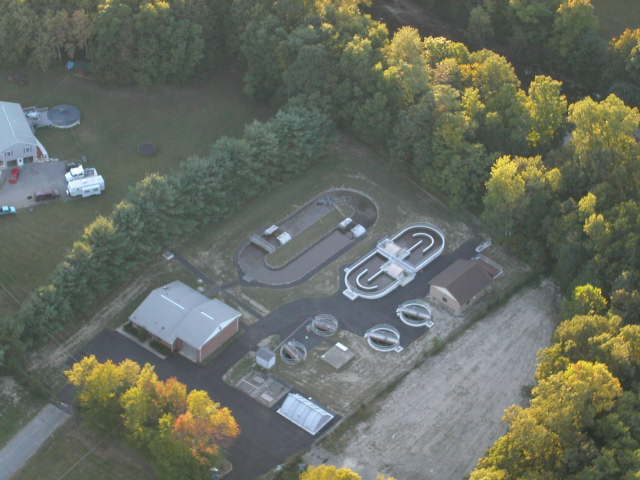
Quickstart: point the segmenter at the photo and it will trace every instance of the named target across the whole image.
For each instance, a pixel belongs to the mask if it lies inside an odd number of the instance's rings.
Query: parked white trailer
[[[105,189],[105,183],[103,177],[100,175],[92,176],[71,181],[68,183],[66,192],[68,196],[75,197],[80,196],[83,198],[89,197],[95,195],[100,195]]]

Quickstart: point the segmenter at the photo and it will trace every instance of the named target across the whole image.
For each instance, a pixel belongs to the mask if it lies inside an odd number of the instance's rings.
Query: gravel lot
[[[431,358],[407,376],[394,391],[381,401],[376,414],[358,425],[349,435],[345,449],[337,456],[316,445],[307,455],[306,460],[309,464],[327,463],[352,468],[368,479],[382,473],[404,480],[436,480],[463,479],[473,468],[478,460],[499,436],[505,433],[506,427],[500,420],[504,409],[511,404],[525,402],[521,387],[533,384],[536,352],[549,344],[554,327],[555,288],[551,282],[545,281],[540,286],[522,291],[499,310],[477,323],[439,354]]]

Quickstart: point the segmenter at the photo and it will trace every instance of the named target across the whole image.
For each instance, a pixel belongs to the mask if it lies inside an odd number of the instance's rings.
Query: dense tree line
[[[203,225],[220,221],[236,211],[250,200],[307,169],[325,155],[333,137],[333,124],[326,114],[298,105],[294,102],[265,123],[255,122],[247,126],[243,138],[221,138],[212,147],[207,156],[190,158],[181,164],[180,173],[169,177],[153,174],[140,181],[107,217],[100,216],[87,227],[60,264],[55,269],[46,285],[37,289],[16,315],[2,320],[0,340],[6,363],[9,368],[18,366],[22,360],[20,353],[25,347],[44,342],[70,324],[82,320],[86,312],[133,271],[148,263],[159,252]]]
[[[122,428],[126,433],[127,439],[136,447],[147,450],[153,458],[159,479],[184,478],[194,480],[211,478],[210,468],[220,464],[224,457],[224,450],[240,433],[239,427],[230,410],[213,401],[205,391],[195,390],[187,392],[187,386],[173,378],[163,381],[159,379],[152,365],[146,364],[142,367],[134,361],[125,360],[119,364],[108,361],[101,363],[93,356],[88,356],[76,363],[65,373],[70,383],[77,388],[76,393],[80,407],[90,425],[111,432],[116,428]]]
[[[640,30],[628,30],[608,43],[600,35],[599,19],[590,0],[468,0],[452,2],[439,2],[432,0],[421,1],[449,22],[464,27],[468,41],[477,48],[483,47],[498,46],[517,62],[531,71],[546,71],[566,81],[572,92],[579,94],[596,93],[603,95],[614,93],[633,105],[640,105],[640,91],[637,65],[640,49],[637,45],[640,37]]]
[[[204,69],[215,70],[226,56],[224,19],[229,7],[228,0],[78,0],[60,1],[38,0],[0,0],[0,63],[6,66],[21,66],[26,64],[44,71],[68,59],[88,60],[97,79],[106,82],[118,84],[136,83],[146,85],[156,83],[183,82]]]

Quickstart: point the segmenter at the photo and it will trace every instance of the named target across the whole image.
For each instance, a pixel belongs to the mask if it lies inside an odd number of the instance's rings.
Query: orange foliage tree
[[[213,401],[205,391],[195,390],[188,393],[185,385],[173,377],[165,381],[160,380],[151,364],[145,364],[142,368],[135,362],[126,359],[118,365],[109,360],[101,364],[94,356],[89,356],[76,363],[65,373],[70,382],[78,388],[78,400],[90,420],[99,426],[123,425],[130,439],[141,448],[147,448],[154,457],[160,478],[170,478],[190,472],[185,478],[205,478],[209,468],[223,458],[222,449],[230,445],[240,432],[239,426],[230,410]]]
[[[223,408],[217,403],[213,401],[205,391],[195,390],[190,392],[187,398],[188,407],[186,412],[177,417],[174,427],[176,436],[188,445],[194,458],[202,462],[219,457],[220,453],[220,447],[228,446],[240,433],[239,425],[228,408]]]

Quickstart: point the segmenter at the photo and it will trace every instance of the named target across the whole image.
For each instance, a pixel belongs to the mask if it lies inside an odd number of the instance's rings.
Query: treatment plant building
[[[239,330],[239,321],[241,313],[217,299],[210,299],[180,281],[175,281],[151,292],[129,318],[133,325],[146,331],[155,339],[167,347],[193,361],[199,363],[218,349]]]

